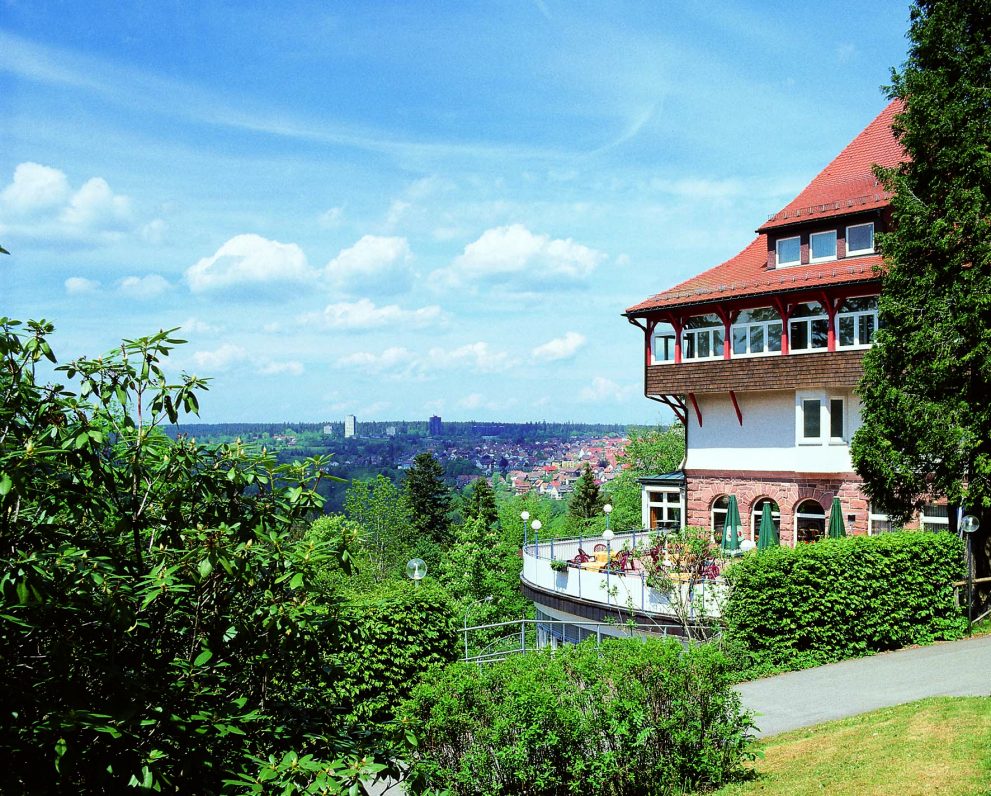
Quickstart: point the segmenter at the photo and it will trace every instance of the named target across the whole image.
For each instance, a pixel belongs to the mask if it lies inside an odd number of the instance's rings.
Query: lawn
[[[720,789],[714,796],[750,796],[755,793],[770,796],[800,796],[805,793],[844,796],[939,794],[991,796],[991,698],[933,698],[786,733],[763,740],[764,759],[755,762],[756,780]]]

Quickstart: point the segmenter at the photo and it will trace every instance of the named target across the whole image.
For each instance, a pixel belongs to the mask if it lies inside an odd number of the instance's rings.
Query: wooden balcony
[[[647,395],[666,396],[677,395],[778,390],[836,388],[850,388],[856,386],[863,373],[862,361],[867,349],[857,349],[831,352],[827,351],[730,359],[719,359],[652,365],[647,368],[645,391]]]

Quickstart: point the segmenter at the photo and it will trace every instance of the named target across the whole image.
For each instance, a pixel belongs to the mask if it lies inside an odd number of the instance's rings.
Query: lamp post
[[[490,594],[489,596],[476,600],[466,608],[464,618],[464,638],[465,660],[467,661],[469,653],[468,650],[468,615],[472,608],[483,603],[491,602],[493,598]]]
[[[609,530],[610,522],[610,516],[613,509],[613,505],[606,503],[603,507],[603,511],[605,514],[606,530]]]
[[[611,591],[610,580],[612,564],[611,551],[611,542],[614,537],[612,530],[608,526],[608,511],[607,513],[607,526],[602,535],[603,540],[606,542],[607,552],[606,570],[607,582],[607,604],[609,604],[611,597]]]
[[[525,510],[521,512],[520,516],[524,526],[524,550],[527,545],[528,541],[528,522],[530,515],[528,511]]]
[[[965,534],[967,539],[967,598],[968,620],[968,629],[970,629],[972,621],[973,595],[973,566],[972,541],[972,534],[980,528],[980,522],[978,518],[972,515],[965,515],[960,522],[960,529]]]
[[[531,527],[534,533],[535,557],[539,558],[539,531],[542,526],[540,519],[534,519],[531,524]]]

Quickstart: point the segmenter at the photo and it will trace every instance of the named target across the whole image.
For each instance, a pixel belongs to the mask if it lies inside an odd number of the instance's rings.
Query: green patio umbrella
[[[840,501],[838,497],[834,497],[830,512],[830,519],[828,529],[828,538],[842,538],[846,536]]]
[[[777,532],[774,526],[771,514],[770,503],[764,502],[762,509],[761,520],[758,540],[757,545],[757,550],[763,550],[779,544],[779,540]]]
[[[734,555],[740,548],[739,531],[741,524],[737,501],[735,495],[731,495],[728,499],[727,509],[721,544],[723,554]]]

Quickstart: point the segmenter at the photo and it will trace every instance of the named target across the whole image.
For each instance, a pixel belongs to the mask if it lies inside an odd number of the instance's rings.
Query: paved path
[[[969,639],[901,650],[775,676],[737,686],[745,708],[755,712],[759,736],[769,736],[794,729],[934,696],[991,696],[991,634]]]

